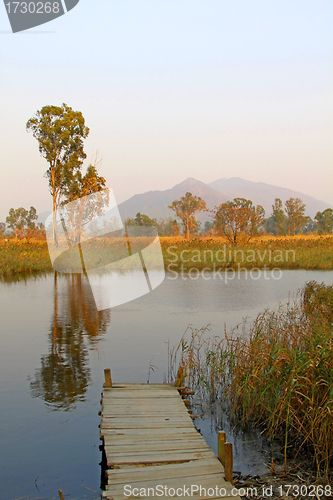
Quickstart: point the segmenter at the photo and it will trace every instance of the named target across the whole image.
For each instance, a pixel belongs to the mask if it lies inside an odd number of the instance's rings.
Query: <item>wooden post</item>
[[[60,500],[64,500],[64,496],[61,490],[59,488],[58,492]]]
[[[225,443],[224,447],[225,449],[225,479],[232,484],[233,484],[233,448],[232,443]]]
[[[218,434],[218,458],[222,464],[225,469],[225,449],[226,437],[226,433],[223,431],[219,431]]]
[[[111,370],[110,369],[106,369],[104,370],[105,378],[105,388],[112,388]]]

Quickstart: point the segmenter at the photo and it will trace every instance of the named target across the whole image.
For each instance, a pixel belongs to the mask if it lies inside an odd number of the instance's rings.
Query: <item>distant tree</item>
[[[333,232],[333,209],[329,208],[322,212],[318,212],[315,216],[315,220],[317,221],[318,233],[319,234],[332,234]]]
[[[253,236],[259,232],[265,221],[265,211],[261,205],[256,206],[251,202],[253,201],[242,198],[236,198],[232,201],[228,201],[215,208],[214,213],[214,228],[216,233],[227,237],[230,242],[235,245],[241,240],[249,241]]]
[[[6,229],[6,223],[0,222],[0,237],[2,237]]]
[[[287,217],[286,221],[288,229],[288,234],[295,235],[298,228],[305,224],[309,220],[305,215],[306,206],[301,199],[297,198],[291,198],[285,202],[285,210]]]
[[[206,221],[204,225],[204,227],[202,233],[205,236],[213,236],[213,222],[207,221]]]
[[[282,200],[278,198],[276,198],[274,203],[272,206],[272,213],[271,217],[272,223],[274,227],[276,236],[277,235],[285,235],[286,233],[286,216],[284,212]]]
[[[152,219],[148,216],[139,212],[139,213],[136,214],[136,217],[131,219],[129,218],[125,220],[125,226],[157,226],[158,223],[157,223],[156,219]]]
[[[180,229],[178,224],[176,220],[173,220],[172,224],[173,234],[173,235],[177,237],[180,233]]]
[[[179,233],[179,228],[176,220],[175,220],[170,217],[166,218],[168,219],[162,219],[164,218],[159,219],[157,223],[157,230],[159,235],[162,236],[171,236],[175,235],[175,230],[177,236]]]
[[[191,229],[196,230],[197,228],[197,222],[194,214],[205,211],[208,211],[205,201],[189,192],[188,191],[185,195],[178,200],[173,201],[168,207],[175,212],[177,217],[181,220],[183,227],[185,237],[189,239]]]
[[[302,233],[306,234],[307,233],[313,233],[317,231],[317,224],[311,217],[307,216],[306,217],[306,221],[303,225],[301,229],[302,229]]]
[[[32,230],[36,229],[36,225],[34,221],[38,218],[36,210],[34,207],[30,207],[29,211],[21,207],[17,209],[12,208],[9,210],[9,214],[6,218],[6,222],[8,226],[15,234],[17,239],[18,235],[27,233],[28,230]]]
[[[26,125],[27,131],[31,131],[38,142],[40,154],[46,159],[49,164],[46,174],[49,182],[49,187],[53,200],[53,235],[55,244],[57,244],[56,225],[56,219],[55,212],[59,205],[61,196],[68,184],[73,179],[73,174],[81,168],[83,161],[86,157],[83,148],[83,140],[89,135],[89,129],[85,125],[85,121],[81,112],[77,112],[65,104],[60,107],[49,105],[45,106],[40,110],[36,112],[35,116],[29,120]]]

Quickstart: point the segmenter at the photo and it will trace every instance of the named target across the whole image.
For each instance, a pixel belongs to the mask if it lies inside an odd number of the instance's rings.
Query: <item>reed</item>
[[[184,368],[185,384],[207,400],[226,399],[240,421],[258,426],[272,439],[277,438],[282,439],[284,444],[285,469],[291,449],[312,454],[318,477],[322,472],[328,479],[333,459],[333,287],[311,282],[304,287],[297,302],[280,307],[274,311],[267,310],[258,316],[247,335],[236,335],[234,330],[231,334],[225,333],[225,338],[209,338],[207,327],[200,330],[190,328],[172,352],[172,364],[176,361]]]

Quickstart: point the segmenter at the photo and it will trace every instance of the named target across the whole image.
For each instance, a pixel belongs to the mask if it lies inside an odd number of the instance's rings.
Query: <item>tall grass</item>
[[[257,317],[248,335],[236,336],[234,332],[223,339],[207,337],[207,329],[196,330],[190,329],[171,353],[174,368],[177,358],[184,371],[185,382],[187,386],[197,390],[203,397],[227,399],[236,416],[244,423],[250,422],[265,430],[269,438],[282,438],[284,443],[285,468],[290,449],[311,452],[318,475],[323,472],[328,478],[333,459],[333,287],[311,282],[304,287],[297,303],[281,306],[275,311],[265,311]]]
[[[187,240],[181,237],[165,237],[161,239],[165,267],[171,271],[176,270],[183,266],[184,270],[193,268],[214,270],[218,269],[233,268],[237,270],[238,266],[246,269],[267,267],[269,269],[277,268],[284,269],[316,269],[329,270],[333,269],[333,236],[301,235],[288,237],[265,235],[254,239],[246,244],[240,244],[233,248],[225,238],[197,238]]]
[[[252,240],[248,244],[232,247],[224,238],[196,238],[187,240],[181,237],[164,237],[160,238],[165,266],[166,270],[173,271],[194,269],[217,270],[229,268],[240,269],[264,268],[271,269],[275,268],[284,269],[312,269],[329,270],[333,269],[333,236],[300,235],[293,237],[262,236]],[[31,240],[0,239],[0,276],[8,276],[23,272],[48,271],[52,270],[46,241],[30,239]],[[123,258],[129,254],[123,254],[123,250],[127,252],[127,246],[124,238],[119,239],[118,245],[115,238],[97,238],[81,245],[89,254],[88,258],[90,268]],[[136,240],[132,239],[133,253],[143,248],[144,238],[137,238],[138,246]],[[60,256],[57,265],[66,268],[66,260],[71,256],[67,253]]]
[[[43,272],[52,270],[52,266],[50,260],[46,241],[34,240],[17,240],[11,239],[7,241],[3,239],[0,239],[0,278],[6,278],[19,273]]]

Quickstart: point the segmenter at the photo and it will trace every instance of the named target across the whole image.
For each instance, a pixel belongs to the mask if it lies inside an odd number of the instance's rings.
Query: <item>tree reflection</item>
[[[88,363],[88,347],[93,348],[105,332],[110,321],[110,310],[98,311],[96,307],[88,281],[83,274],[63,275],[59,281],[59,275],[55,271],[54,280],[54,308],[49,337],[49,353],[41,357],[41,366],[36,372],[34,378],[30,384],[32,396],[41,398],[54,409],[69,410],[75,406],[76,402],[84,400],[88,385],[90,381],[90,371]]]

